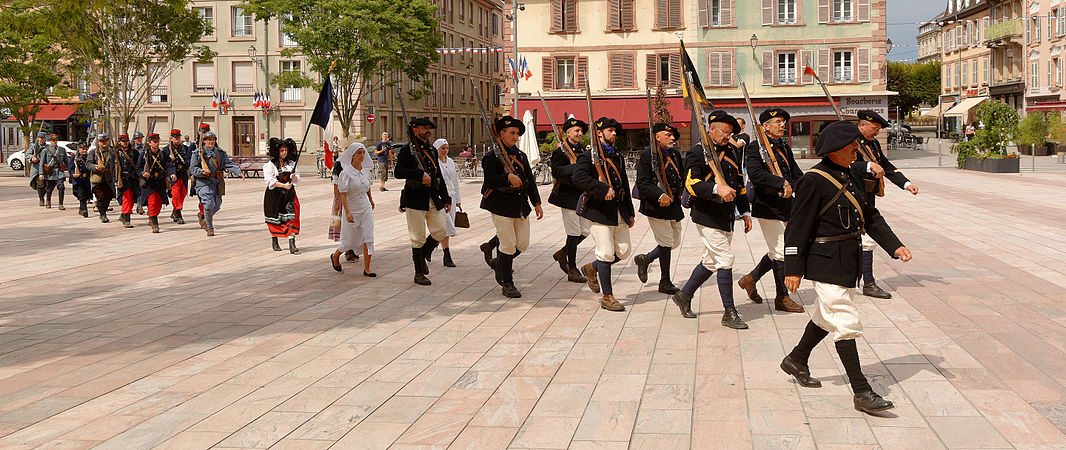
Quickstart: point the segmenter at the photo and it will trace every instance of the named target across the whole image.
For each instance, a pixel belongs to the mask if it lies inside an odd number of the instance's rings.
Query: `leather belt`
[[[842,235],[825,237],[816,237],[814,241],[816,243],[827,243],[843,241],[860,237],[862,233],[856,232],[854,233],[846,234]]]

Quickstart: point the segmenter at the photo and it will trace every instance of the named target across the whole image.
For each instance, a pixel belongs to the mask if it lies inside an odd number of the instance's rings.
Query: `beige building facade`
[[[942,15],[938,15],[928,21],[920,24],[917,39],[918,50],[917,63],[927,63],[940,61],[941,55],[942,35],[940,22],[942,19]]]
[[[948,132],[962,132],[966,125],[976,122],[975,109],[979,104],[989,99],[989,85],[991,78],[991,50],[985,44],[985,32],[990,25],[988,4],[983,0],[949,0],[947,8],[943,14],[942,39],[943,43],[941,59],[942,67],[942,98],[945,103],[952,102],[953,106],[944,113],[944,125]]]

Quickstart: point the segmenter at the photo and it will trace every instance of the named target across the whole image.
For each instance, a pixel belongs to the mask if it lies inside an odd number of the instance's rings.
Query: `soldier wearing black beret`
[[[582,200],[578,207],[578,215],[591,221],[590,234],[595,242],[595,261],[583,266],[581,270],[591,290],[596,293],[604,292],[600,302],[602,308],[612,311],[624,311],[625,307],[614,298],[611,282],[611,268],[613,264],[627,258],[631,251],[629,228],[633,226],[635,217],[623,153],[614,147],[618,135],[623,129],[620,123],[613,119],[602,117],[593,124],[593,139],[597,139],[603,154],[596,155],[601,162],[595,166],[591,154],[596,151],[594,147],[579,157],[573,176],[574,184],[583,191]]]
[[[863,110],[856,113],[859,120],[858,128],[861,134],[859,141],[875,160],[867,162],[860,158],[852,165],[852,169],[862,178],[866,180],[866,197],[870,204],[874,205],[877,193],[881,189],[877,186],[886,178],[900,188],[917,195],[918,189],[886,156],[882,149],[877,137],[882,128],[889,126],[888,122],[876,112],[871,110]],[[876,247],[876,242],[864,233],[862,241],[863,294],[867,296],[886,299],[891,298],[891,294],[885,291],[876,284],[873,272],[873,252]]]
[[[550,159],[551,172],[554,180],[552,191],[547,202],[561,208],[563,226],[567,237],[563,247],[554,253],[553,257],[563,272],[567,274],[568,281],[583,283],[588,282],[576,265],[576,255],[577,247],[590,233],[590,220],[580,217],[576,212],[578,200],[582,192],[574,183],[572,179],[576,161],[587,150],[581,143],[589,128],[585,122],[572,117],[562,124],[561,129],[565,142],[560,143],[552,153]]]
[[[789,216],[793,193],[793,183],[803,175],[795,160],[791,147],[784,138],[788,133],[789,113],[781,108],[769,108],[759,115],[759,121],[764,130],[770,144],[770,149],[763,149],[759,139],[754,139],[745,147],[745,167],[752,186],[752,215],[757,219],[763,234],[768,250],[754,269],[739,280],[738,284],[747,292],[749,299],[756,303],[762,303],[762,297],[757,293],[756,283],[765,273],[772,270],[776,289],[775,310],[789,312],[804,312],[803,307],[792,300],[784,286],[784,243],[783,234]],[[773,173],[771,164],[774,159],[781,172],[780,176]]]
[[[721,325],[735,329],[744,329],[748,328],[735,307],[733,293],[733,280],[732,269],[735,257],[731,249],[731,242],[735,227],[735,211],[739,211],[742,216],[745,233],[750,232],[752,225],[749,202],[746,193],[737,151],[730,143],[732,135],[740,131],[740,126],[736,119],[720,109],[708,115],[708,136],[711,140],[713,155],[706,152],[702,144],[697,144],[686,155],[687,172],[685,186],[691,198],[691,216],[704,246],[701,261],[694,268],[688,280],[679,292],[672,298],[685,318],[696,318],[691,309],[691,301],[696,291],[717,272],[716,279],[724,310]],[[712,155],[719,158],[723,179],[717,178],[707,162]]]
[[[681,154],[675,147],[676,140],[680,137],[678,130],[670,124],[660,123],[653,125],[653,138],[650,146],[641,153],[636,169],[635,192],[639,194],[640,206],[640,213],[647,216],[657,247],[646,254],[638,254],[634,256],[638,277],[642,283],[647,283],[649,266],[654,260],[659,260],[660,271],[659,292],[669,295],[677,294],[678,288],[672,283],[670,274],[672,249],[680,247],[684,214],[681,207],[681,193],[683,189],[684,161]]]
[[[484,173],[481,207],[491,213],[496,235],[481,247],[496,248],[497,257],[489,263],[495,271],[497,283],[501,285],[503,295],[510,298],[518,298],[522,295],[515,285],[513,277],[513,261],[520,253],[528,248],[530,233],[529,214],[535,211],[538,221],[544,217],[541,202],[528,157],[517,146],[520,137],[525,131],[524,123],[510,116],[505,116],[495,121],[495,130],[506,161],[501,161],[496,152],[487,152],[481,160]],[[508,173],[507,166],[511,167],[513,173]]]
[[[894,257],[907,262],[912,256],[895,235],[876,208],[866,201],[861,180],[849,167],[856,160],[859,134],[858,126],[846,121],[838,121],[824,128],[817,141],[815,151],[824,158],[795,183],[795,201],[785,233],[785,254],[786,286],[792,292],[796,292],[802,278],[812,279],[817,297],[815,310],[800,341],[779,366],[803,387],[820,387],[822,383],[811,377],[808,361],[812,349],[829,334],[833,339],[853,391],[855,409],[869,413],[893,408],[893,404],[874,392],[861,370],[855,339],[861,337],[863,328],[854,299],[860,276],[861,235],[866,232]]]
[[[451,198],[441,172],[436,150],[432,145],[430,137],[437,126],[426,117],[412,119],[409,124],[410,130],[409,136],[413,136],[413,141],[399,146],[394,173],[396,179],[404,179],[405,183],[400,198],[400,210],[404,211],[412,247],[412,258],[415,272],[414,283],[421,285],[430,285],[427,261],[440,240],[446,237],[446,223],[445,214],[451,209]]]

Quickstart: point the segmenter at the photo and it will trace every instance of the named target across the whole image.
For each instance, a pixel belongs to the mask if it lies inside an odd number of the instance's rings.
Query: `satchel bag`
[[[218,180],[217,191],[219,196],[224,196],[225,194],[225,186],[226,188],[225,178],[219,178]]]
[[[458,228],[470,228],[470,224],[468,214],[465,212],[463,212],[461,207],[458,208],[455,214],[454,222],[454,226]]]
[[[47,164],[42,164],[42,169],[43,173],[47,175],[51,173],[51,166]]]
[[[103,182],[104,180],[102,175],[94,172],[90,176],[90,183],[94,184],[98,184]]]

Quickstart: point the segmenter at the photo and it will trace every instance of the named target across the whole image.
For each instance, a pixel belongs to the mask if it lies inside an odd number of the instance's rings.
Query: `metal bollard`
[[[1058,152],[1057,155],[1057,163],[1060,164],[1066,164],[1066,152]]]

